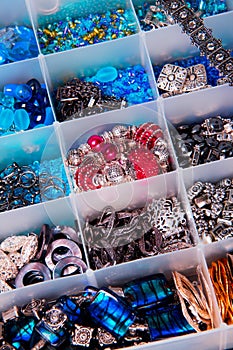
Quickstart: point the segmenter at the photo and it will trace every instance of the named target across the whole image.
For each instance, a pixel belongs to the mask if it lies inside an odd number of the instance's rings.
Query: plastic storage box
[[[172,271],[177,270],[188,276],[194,275],[196,266],[200,264],[211,287],[211,283],[208,273],[208,265],[216,259],[233,250],[233,238],[205,245],[199,240],[186,191],[196,180],[215,181],[225,177],[233,177],[233,158],[226,159],[203,165],[182,169],[178,163],[170,135],[170,128],[182,122],[191,123],[219,114],[226,117],[233,116],[233,88],[227,85],[213,87],[190,93],[164,99],[159,94],[153,72],[153,65],[164,64],[173,60],[196,55],[198,51],[177,25],[173,25],[146,32],[141,30],[134,8],[142,1],[107,1],[33,0],[26,1],[1,0],[0,25],[5,26],[15,23],[32,26],[38,42],[37,29],[40,24],[55,17],[59,19],[59,11],[63,6],[71,3],[77,5],[77,13],[81,16],[89,13],[114,9],[116,6],[131,9],[137,32],[129,36],[52,54],[42,54],[38,41],[39,57],[0,66],[0,84],[1,88],[8,83],[24,82],[33,77],[46,84],[53,110],[55,120],[53,125],[12,135],[0,137],[0,169],[15,161],[20,165],[30,164],[35,160],[53,159],[61,156],[64,162],[68,151],[76,140],[80,144],[95,131],[102,132],[105,127],[121,123],[138,125],[149,120],[159,124],[164,132],[173,161],[172,169],[169,173],[133,182],[81,193],[74,193],[71,179],[67,170],[67,176],[70,188],[70,194],[62,198],[0,213],[0,240],[12,235],[25,234],[32,231],[37,233],[42,224],[73,226],[78,230],[82,240],[82,228],[87,217],[95,216],[110,204],[117,210],[145,205],[149,199],[175,195],[179,198],[186,212],[193,237],[196,245],[192,248],[134,261],[94,271],[89,268],[84,274],[48,281],[0,294],[0,312],[14,305],[22,305],[34,298],[45,298],[52,299],[64,294],[71,294],[81,290],[89,284],[99,287],[111,285],[116,286],[137,278],[161,272],[170,280]],[[62,82],[74,76],[83,77],[94,74],[102,67],[109,65],[124,67],[141,64],[147,72],[153,95],[153,101],[128,107],[122,110],[116,110],[86,117],[62,122],[56,121],[53,92]],[[133,348],[137,349],[141,348],[162,350],[174,348],[183,349],[223,350],[233,348],[233,326],[228,326],[222,322],[212,287],[211,291],[214,304],[214,315],[216,328],[210,331],[162,340]],[[222,40],[224,47],[233,49],[233,2],[228,0],[228,11],[205,19],[206,25],[213,29],[213,34]]]

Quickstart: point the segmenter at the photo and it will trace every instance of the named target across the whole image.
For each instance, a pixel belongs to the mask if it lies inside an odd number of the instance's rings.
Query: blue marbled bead
[[[3,109],[0,114],[0,128],[4,130],[8,130],[11,126],[13,124],[14,118],[14,114],[12,110],[10,109]]]
[[[16,130],[27,130],[29,126],[30,122],[30,118],[29,115],[25,109],[17,109],[14,114],[14,123]]]

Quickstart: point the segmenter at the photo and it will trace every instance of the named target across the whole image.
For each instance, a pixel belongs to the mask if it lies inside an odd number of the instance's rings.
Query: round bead
[[[104,140],[103,137],[102,137],[98,135],[92,135],[87,141],[88,145],[92,148],[90,149],[94,149],[97,145],[101,144]]]
[[[117,156],[118,151],[116,145],[110,143],[108,144],[103,144],[105,145],[105,149],[102,151],[102,155],[103,154],[106,161],[109,162],[115,160]]]

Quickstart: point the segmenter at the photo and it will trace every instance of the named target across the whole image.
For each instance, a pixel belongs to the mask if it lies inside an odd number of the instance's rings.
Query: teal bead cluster
[[[153,100],[153,93],[149,83],[148,75],[145,69],[142,65],[138,64],[138,65],[131,66],[124,68],[118,69],[116,78],[112,80],[108,81],[103,81],[99,76],[98,71],[96,76],[90,77],[85,78],[85,80],[90,81],[98,86],[101,90],[103,94],[109,96],[113,96],[118,99],[124,98],[128,106],[148,102]]]
[[[31,27],[20,25],[16,25],[14,26],[0,27],[0,65],[14,62],[32,58],[38,56],[38,49],[34,33]]]
[[[57,120],[61,122],[65,120],[79,118],[112,110],[126,108],[124,107],[151,101],[154,99],[153,92],[150,85],[148,75],[145,69],[142,65],[138,64],[138,65],[118,69],[112,66],[105,66],[99,69],[95,75],[85,77],[80,79],[78,78],[74,78],[70,80],[63,85],[58,87],[54,92]]]
[[[102,14],[91,14],[86,17],[75,18],[71,17],[67,17],[63,20],[55,21],[55,22],[38,26],[37,33],[40,47],[43,54],[49,54],[63,51],[94,44],[109,40],[113,40],[118,38],[122,38],[136,33],[137,29],[136,22],[132,10],[128,9],[119,8],[114,11],[108,11]]]
[[[12,134],[17,132],[49,125],[53,123],[54,119],[48,96],[45,86],[36,79],[31,79],[25,84],[7,84],[3,87],[3,91],[0,92],[0,136]]]

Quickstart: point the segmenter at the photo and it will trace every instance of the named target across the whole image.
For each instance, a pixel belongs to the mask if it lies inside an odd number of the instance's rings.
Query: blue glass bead
[[[44,321],[40,321],[36,326],[35,328],[37,332],[41,335],[41,337],[51,345],[55,347],[57,347],[61,345],[66,339],[66,334],[64,329],[62,328],[57,331],[54,331],[50,328],[47,325]]]
[[[8,56],[8,54],[4,44],[0,42],[0,65],[4,64],[7,60]]]
[[[30,47],[30,43],[26,41],[19,41],[21,42],[16,42],[13,47],[9,53],[10,59],[14,61],[24,60],[25,59],[31,57],[29,47]]]
[[[45,113],[42,113],[40,109],[38,108],[34,108],[34,109],[30,115],[30,127],[33,128],[39,124],[43,124],[45,120]]]
[[[46,125],[50,125],[54,122],[54,118],[52,109],[51,107],[47,107],[46,110],[46,115],[44,123]]]
[[[29,113],[33,112],[35,108],[35,104],[34,106],[33,102],[29,101],[28,102],[24,102],[20,101],[22,102],[15,102],[14,105],[14,109],[24,109]]]
[[[97,293],[90,305],[87,307],[87,311],[88,311],[91,317],[96,324],[103,327],[117,338],[123,337],[126,333],[128,329],[134,321],[135,317],[130,308],[119,298],[118,299],[106,290],[101,289]]]
[[[26,84],[31,88],[32,94],[33,95],[37,94],[40,90],[41,89],[41,85],[39,81],[38,80],[33,78],[34,79],[30,79],[29,82],[28,80]]]
[[[7,108],[11,108],[13,107],[15,102],[14,97],[5,95],[3,92],[0,92],[0,102],[3,106]]]
[[[10,109],[4,109],[1,111],[0,118],[0,128],[4,130],[8,130],[13,123],[14,119],[14,114],[12,110]]]
[[[49,106],[50,104],[48,96],[46,89],[42,88],[40,89],[39,89],[35,96],[35,99],[38,103],[40,107],[41,108],[45,108]]]
[[[19,100],[19,101],[26,102],[30,100],[32,96],[32,91],[30,87],[26,84],[8,84],[4,86],[4,91],[3,89],[4,94],[8,96],[12,96]]]
[[[78,323],[83,321],[82,316],[81,310],[79,306],[70,298],[66,296],[63,296],[58,299],[57,304],[59,308],[60,309],[67,315],[69,322],[74,323]]]
[[[115,80],[117,78],[118,74],[117,69],[115,67],[111,66],[107,66],[103,68],[102,68],[99,70],[98,70],[96,75],[95,78],[97,80],[100,82],[104,83],[105,82],[111,82]]]
[[[34,38],[33,30],[29,28],[24,26],[18,26],[17,24],[14,28],[14,33],[21,39],[29,41]]]
[[[125,296],[133,308],[136,308],[158,306],[162,303],[167,303],[173,297],[173,293],[171,289],[168,285],[166,278],[163,274],[159,274],[130,282],[124,285],[123,290]]]
[[[25,109],[16,109],[14,115],[14,124],[16,129],[19,130],[27,130],[29,126],[30,122],[30,118],[29,115]]]
[[[20,342],[26,343],[30,341],[33,332],[36,324],[35,319],[30,317],[25,318],[21,317],[23,318],[20,318],[20,322],[8,322],[7,325],[7,337],[6,339],[12,343],[17,342],[22,343]]]
[[[150,335],[152,341],[167,337],[178,336],[194,332],[196,331],[193,328],[187,321],[183,315],[182,310],[180,304],[172,304],[160,309],[148,310],[145,316],[147,322],[149,327]]]

